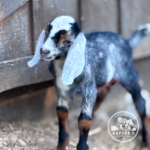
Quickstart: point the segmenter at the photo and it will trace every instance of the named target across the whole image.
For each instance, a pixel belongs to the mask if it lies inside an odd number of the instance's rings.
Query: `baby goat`
[[[79,141],[77,145],[77,150],[87,150],[89,149],[87,144],[88,134],[91,126],[93,109],[96,103],[96,100],[99,99],[97,89],[98,88],[99,92],[116,82],[119,82],[132,96],[134,103],[143,123],[142,133],[143,139],[143,143],[148,145],[150,149],[150,134],[148,129],[148,125],[150,125],[150,123],[146,109],[145,105],[145,101],[141,95],[141,90],[140,86],[138,82],[138,75],[133,65],[132,54],[132,49],[135,48],[142,38],[150,33],[150,24],[140,26],[133,34],[128,40],[123,39],[120,35],[110,32],[95,32],[88,34],[84,35],[76,21],[72,17],[66,16],[60,16],[49,22],[46,28],[42,32],[38,40],[35,54],[33,58],[28,64],[29,68],[35,65],[40,61],[41,57],[43,60],[50,61],[50,65],[49,69],[55,78],[57,95],[58,97],[57,112],[59,123],[59,136],[57,150],[64,150],[68,149],[69,139],[69,134],[67,125],[68,113],[68,102],[73,99],[78,94],[80,94],[82,98],[82,105],[81,112],[78,119],[79,137]]]

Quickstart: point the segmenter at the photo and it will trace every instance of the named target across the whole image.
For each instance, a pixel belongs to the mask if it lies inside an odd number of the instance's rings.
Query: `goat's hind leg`
[[[93,116],[92,118],[94,118],[94,113],[96,112],[106,97],[110,91],[110,87],[111,86],[107,87],[106,88],[102,90],[98,90],[96,101],[95,105],[94,105],[92,117]]]
[[[56,110],[58,118],[59,131],[58,136],[58,143],[57,150],[68,150],[69,142],[69,133],[67,121],[68,121],[68,101],[61,98],[59,98]]]
[[[142,134],[143,144],[141,145],[146,146],[149,148],[149,150],[150,150],[150,120],[148,117],[148,115],[146,113],[146,102],[144,98],[142,97],[141,92],[141,88],[138,82],[138,76],[135,70],[134,69],[133,67],[131,70],[130,68],[130,74],[128,74],[128,78],[127,79],[125,78],[120,81],[120,82],[127,91],[132,95],[133,101],[138,112],[141,118],[142,124]]]

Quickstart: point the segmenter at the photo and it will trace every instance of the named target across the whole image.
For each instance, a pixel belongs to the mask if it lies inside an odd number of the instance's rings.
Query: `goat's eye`
[[[63,40],[63,44],[66,46],[68,46],[72,44],[72,42],[68,40],[64,41]]]

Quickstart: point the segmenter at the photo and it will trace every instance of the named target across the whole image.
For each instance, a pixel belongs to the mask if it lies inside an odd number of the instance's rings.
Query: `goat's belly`
[[[97,90],[100,92],[105,89],[108,88],[109,88],[117,82],[115,79],[112,79],[111,81],[100,86],[97,86]]]

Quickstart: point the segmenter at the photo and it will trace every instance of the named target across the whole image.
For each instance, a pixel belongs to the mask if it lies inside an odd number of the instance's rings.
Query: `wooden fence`
[[[150,22],[150,0],[1,0],[0,3],[0,92],[17,87],[41,82],[53,79],[48,71],[48,63],[46,62],[39,63],[37,66],[31,69],[27,65],[27,61],[30,59],[34,52],[34,48],[39,35],[44,26],[52,19],[57,16],[62,15],[69,15],[74,17],[80,24],[82,28],[85,33],[93,31],[102,31],[107,30],[117,32],[122,34],[125,38],[129,37],[132,32],[136,29],[138,25]],[[150,55],[150,37],[148,37],[143,40],[138,48],[134,52],[134,58],[137,59],[146,57]]]

